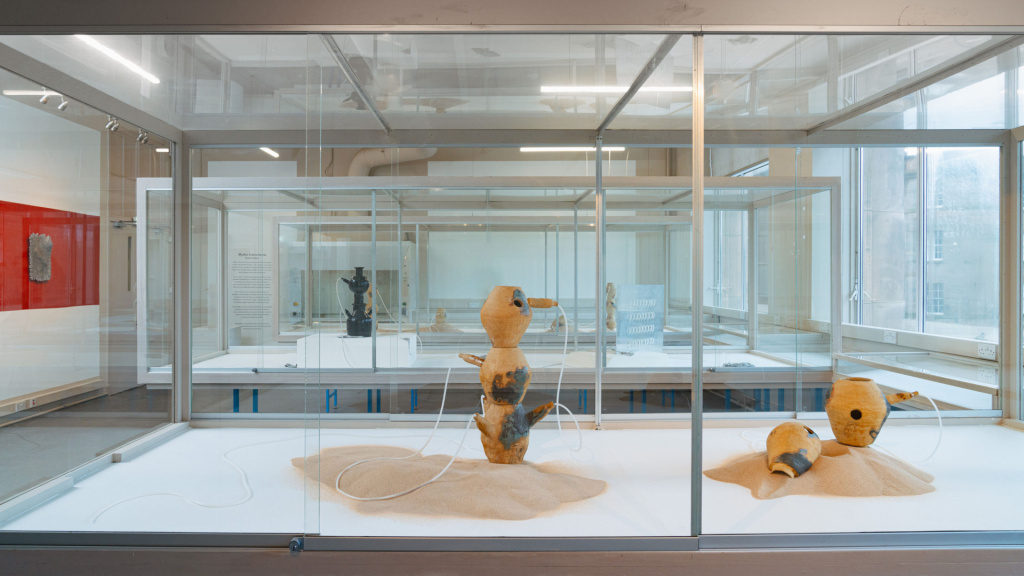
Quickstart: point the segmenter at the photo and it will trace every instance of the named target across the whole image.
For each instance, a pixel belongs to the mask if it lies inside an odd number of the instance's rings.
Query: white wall
[[[99,216],[101,211],[101,136],[97,132],[6,98],[0,98],[0,200]],[[76,382],[100,378],[100,306],[77,306],[65,308],[0,312],[0,401]]]

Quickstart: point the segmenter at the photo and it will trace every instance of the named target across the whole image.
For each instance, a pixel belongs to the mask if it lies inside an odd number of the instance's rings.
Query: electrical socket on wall
[[[28,409],[29,408],[37,406],[37,401],[34,397],[33,399],[28,400],[27,405]]]
[[[997,377],[997,373],[994,368],[981,366],[982,367],[978,367],[978,379],[983,382],[994,383]]]
[[[992,343],[978,343],[978,356],[983,359],[992,360],[996,360],[996,345]]]
[[[896,331],[890,330],[885,330],[883,333],[883,339],[884,343],[893,344],[897,344],[897,335]]]
[[[15,407],[15,411],[22,411],[26,409],[26,403],[24,402],[18,402]]]

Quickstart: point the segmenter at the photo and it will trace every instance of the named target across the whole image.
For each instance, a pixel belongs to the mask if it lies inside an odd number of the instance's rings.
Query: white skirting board
[[[610,485],[604,494],[528,521],[508,521],[361,515],[332,497],[322,499],[307,519],[305,503],[317,495],[304,490],[301,473],[289,461],[317,448],[367,443],[418,448],[430,432],[426,429],[324,430],[319,439],[315,429],[244,429],[193,429],[128,462],[117,464],[77,483],[72,490],[3,526],[3,530],[303,533],[316,528],[324,536],[466,537],[479,536],[559,537],[564,536],[685,536],[690,532],[689,429],[665,429],[584,431],[585,450],[576,462],[552,428],[532,431],[529,461],[563,461],[579,474],[604,480]],[[1024,432],[1004,426],[952,426],[945,426],[942,445],[933,459],[919,466],[935,476],[935,493],[909,497],[849,498],[800,496],[758,501],[744,488],[705,479],[703,484],[704,534],[867,532],[973,530],[1024,530],[1024,500],[1016,496],[1024,482]],[[704,430],[704,465],[709,468],[762,448],[774,421],[757,428],[711,428]],[[877,442],[909,462],[929,454],[938,435],[935,425],[886,426]],[[462,429],[441,428],[426,452],[449,454],[456,448]],[[471,431],[461,457],[482,458],[477,434]],[[246,472],[254,497],[237,505],[246,494],[240,473],[228,460]],[[200,507],[173,496],[148,494],[177,492],[210,507]],[[94,515],[112,504],[140,496],[109,509],[93,523]],[[575,430],[565,430],[566,440],[576,442]],[[831,438],[829,429],[817,429],[822,438]]]

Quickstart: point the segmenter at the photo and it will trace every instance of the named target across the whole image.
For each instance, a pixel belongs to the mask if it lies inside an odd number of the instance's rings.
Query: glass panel
[[[790,36],[734,35],[730,36],[709,36],[706,45],[707,107],[706,129],[777,129],[810,128],[858,104],[868,103],[900,87],[959,63],[972,56],[996,48],[1005,36]],[[1008,99],[1003,83],[1003,73],[1019,65],[1010,52],[933,84],[921,92],[860,114],[836,128],[1009,128],[1015,125],[1004,113]],[[917,109],[923,101],[925,105],[919,115]]]
[[[178,90],[181,85],[180,61],[192,54],[195,37],[167,35],[108,35],[96,36],[76,34],[72,35],[5,35],[0,38],[1,42],[98,90],[170,124],[178,126],[182,119]],[[197,66],[195,73],[199,77],[201,73]]]
[[[578,129],[596,127],[640,73],[663,39],[663,35],[523,34],[381,34],[373,35],[336,35],[330,36],[350,62],[377,106],[395,129],[456,128]],[[692,66],[684,47],[677,61]],[[679,45],[689,44],[687,36]]]
[[[861,139],[878,147],[730,149],[711,146],[709,164],[715,174],[742,174],[767,158],[770,181],[781,175],[799,194],[752,201],[753,253],[751,352],[788,364],[788,374],[764,367],[751,385],[720,363],[729,350],[724,342],[706,343],[727,330],[704,314],[708,392],[704,427],[703,529],[708,533],[756,533],[984,530],[994,525],[1021,526],[996,495],[981,508],[956,505],[957,489],[997,493],[1020,481],[1020,470],[1011,466],[962,484],[955,463],[969,443],[976,455],[986,441],[1014,446],[1021,438],[999,426],[951,427],[947,418],[1000,415],[999,314],[999,152],[997,148],[895,146],[866,131]],[[760,87],[756,108],[726,107],[719,96],[730,78],[719,70],[741,70],[739,37],[708,39],[708,127],[809,127],[858,102],[864,103],[1003,41],[987,37],[886,37],[849,53],[864,37],[821,37],[797,39],[745,80]],[[1017,67],[1016,50],[993,57],[902,99],[864,113],[837,127],[845,130],[892,128],[938,129],[1012,126],[1016,121],[1007,100],[1008,73]],[[727,266],[727,234],[714,178],[708,178],[705,194],[705,304],[725,302],[718,282]],[[729,408],[745,384],[754,410],[781,410],[792,422],[792,437],[808,444],[774,448],[783,431],[778,420],[728,425],[717,386],[730,391]],[[815,496],[815,513],[803,515],[799,494]],[[819,437],[822,453],[811,463],[815,442],[806,440],[808,427]],[[813,192],[819,179],[831,181],[834,196]],[[772,465],[789,465],[797,479],[770,470]],[[945,509],[940,518],[926,513],[940,501]],[[884,508],[876,504],[880,495],[896,496]],[[885,516],[896,502],[907,514]],[[773,78],[780,87],[776,98],[769,89]],[[862,440],[849,432],[864,425]],[[850,392],[852,385],[864,390],[862,398]],[[902,477],[882,487],[878,479]]]
[[[692,103],[693,45],[691,37],[683,36],[677,42],[644,84],[640,91],[634,96],[611,124],[610,129],[670,129],[689,130],[692,124]]]
[[[863,324],[883,328],[918,331],[921,325],[921,245],[920,241],[922,201],[922,187],[919,148],[870,148],[862,150],[862,208],[858,211],[862,219],[860,240],[863,248],[861,271],[863,286],[857,286]]]
[[[999,191],[1000,187],[999,150],[995,148],[927,148],[926,152],[927,182],[926,268],[925,313],[924,332],[990,342],[999,342]]]
[[[88,465],[101,467],[126,445],[171,421],[170,369],[155,374],[149,368],[168,365],[173,353],[173,318],[171,276],[173,269],[173,200],[168,185],[171,166],[168,140],[119,120],[116,125],[102,112],[6,71],[0,71],[0,279],[0,505],[3,530],[27,531],[123,530],[131,510],[122,491],[107,491],[102,497],[58,490],[44,492],[62,512],[54,515],[38,508],[15,518],[9,510],[16,496],[64,475],[87,476]],[[156,529],[155,525],[140,519],[129,529]],[[65,480],[47,486],[69,486]]]

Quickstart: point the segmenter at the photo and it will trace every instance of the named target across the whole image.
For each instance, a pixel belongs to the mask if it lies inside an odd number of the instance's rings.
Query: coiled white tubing
[[[402,457],[378,457],[361,460],[351,464],[341,471],[337,476],[334,483],[334,487],[337,492],[349,498],[359,501],[377,501],[393,499],[412,493],[438,480],[448,471],[464,446],[468,432],[475,419],[470,417],[463,432],[459,445],[444,468],[432,478],[412,488],[393,494],[375,497],[359,497],[348,493],[340,488],[340,481],[342,476],[351,469],[368,462],[382,460],[404,460],[417,455],[421,455],[434,436],[442,417],[451,371],[449,367],[446,377],[441,407],[433,429],[423,446],[417,451]],[[560,392],[564,371],[568,340],[568,329],[566,329],[563,348],[562,361],[556,391],[556,400],[554,404],[556,409],[556,421],[560,437],[571,452],[579,452],[583,446],[582,430],[576,417],[567,407],[560,403]],[[573,419],[576,425],[579,437],[579,445],[574,448],[565,441],[561,425],[561,416],[557,408],[565,409]],[[484,396],[481,394],[481,414],[484,410]],[[564,317],[564,311],[559,304],[559,311]]]
[[[445,467],[433,478],[413,488],[391,495],[369,498],[358,497],[344,492],[340,487],[340,479],[348,470],[367,462],[379,460],[402,460],[421,454],[433,439],[442,418],[452,367],[447,372],[439,414],[428,438],[420,449],[404,457],[376,457],[355,462],[341,471],[336,478],[334,484],[336,491],[349,498],[360,501],[374,501],[392,499],[406,495],[422,488],[434,482],[443,476],[453,464],[458,455],[465,446],[465,441],[474,419],[469,417],[457,449]],[[242,481],[244,496],[236,502],[225,504],[211,504],[203,503],[177,492],[155,492],[132,497],[115,502],[103,508],[93,515],[90,522],[95,524],[103,514],[120,505],[136,500],[153,497],[165,496],[176,497],[194,506],[211,509],[235,507],[247,503],[255,496],[245,470],[227,456],[233,452],[248,448],[302,439],[302,436],[281,440],[277,440],[240,446],[222,453],[220,458],[239,472]],[[583,446],[582,430],[578,420],[569,408],[560,403],[560,391],[564,373],[569,331],[565,330],[562,359],[556,391],[556,420],[560,438],[571,452],[579,452]],[[575,448],[569,445],[564,436],[559,408],[564,409],[572,417],[577,429],[579,443]],[[481,414],[484,408],[484,396],[481,394]],[[559,304],[558,310],[564,316],[564,311]]]

